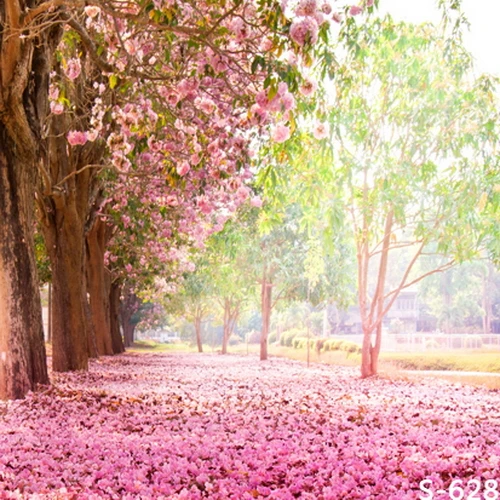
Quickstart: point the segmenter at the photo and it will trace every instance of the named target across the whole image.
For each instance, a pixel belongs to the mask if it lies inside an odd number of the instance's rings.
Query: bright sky
[[[468,49],[473,54],[475,61],[475,66],[479,73],[487,72],[500,76],[500,29],[499,25],[500,15],[500,0],[462,0],[463,8],[466,16],[470,23],[470,31],[464,34],[464,39]],[[417,23],[428,21],[439,23],[441,17],[437,4],[437,0],[380,0],[379,9],[381,13],[389,12],[397,20],[402,20]]]

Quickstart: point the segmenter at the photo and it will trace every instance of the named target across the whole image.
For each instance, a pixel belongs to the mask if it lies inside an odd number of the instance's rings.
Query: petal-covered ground
[[[462,485],[467,492],[480,489],[476,498],[498,498],[495,480],[500,479],[500,393],[428,379],[415,382],[380,379],[360,380],[357,369],[317,366],[307,369],[302,363],[278,359],[263,363],[253,357],[185,354],[128,354],[94,361],[88,373],[55,375],[53,388],[29,395],[25,400],[0,404],[0,498],[79,499],[251,499],[256,498],[295,499],[406,499],[433,498],[460,498]]]

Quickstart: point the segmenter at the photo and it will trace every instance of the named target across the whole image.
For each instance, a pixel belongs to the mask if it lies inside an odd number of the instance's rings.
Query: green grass
[[[146,351],[151,352],[196,352],[196,346],[192,346],[186,343],[158,343],[154,341],[148,340],[138,340],[134,342],[132,347],[127,349],[127,351],[134,352],[142,352]]]
[[[402,369],[409,370],[435,370],[485,372],[500,373],[500,352],[478,351],[461,351],[456,353],[448,351],[445,352],[434,351],[422,353],[382,353],[380,359],[385,362],[390,363]]]

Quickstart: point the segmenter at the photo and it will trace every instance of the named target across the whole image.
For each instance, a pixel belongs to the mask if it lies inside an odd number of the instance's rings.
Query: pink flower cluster
[[[297,361],[273,360],[263,363],[252,356],[128,354],[117,357],[103,357],[92,363],[89,372],[53,375],[54,385],[43,392],[31,394],[24,400],[0,404],[0,498],[86,499],[266,499],[365,499],[398,500],[419,498],[419,482],[425,478],[432,479],[434,491],[448,487],[454,478],[499,479],[500,453],[500,395],[495,392],[428,379],[418,382],[379,379],[361,380],[356,369],[316,365],[309,369]]]

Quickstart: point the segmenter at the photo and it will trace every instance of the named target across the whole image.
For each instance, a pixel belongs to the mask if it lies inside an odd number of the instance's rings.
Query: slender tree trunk
[[[88,291],[90,296],[90,305],[93,327],[95,334],[98,355],[112,355],[114,351],[112,337],[110,318],[110,278],[104,264],[104,255],[109,234],[109,229],[104,221],[98,218],[88,233],[86,238],[87,272]]]
[[[488,267],[486,273],[482,275],[482,304],[484,312],[483,319],[483,330],[484,334],[491,334],[491,325],[493,312],[492,309],[491,290],[493,267],[491,263],[486,264]]]
[[[230,325],[229,327],[230,317],[230,307],[229,300],[225,298],[224,307],[224,322],[223,327],[222,350],[222,354],[227,354],[227,349],[229,337],[229,331]]]
[[[35,389],[37,384],[48,384],[41,303],[34,254],[33,229],[33,206],[34,188],[32,164],[25,163],[13,153],[18,149],[0,121],[0,227],[1,231],[0,246],[0,399],[14,399],[23,397],[28,391]]]
[[[371,376],[376,375],[378,371],[378,360],[381,348],[382,334],[382,326],[384,307],[384,294],[388,263],[390,248],[390,241],[393,223],[393,210],[390,209],[386,217],[383,242],[380,257],[379,269],[376,288],[370,309],[369,315],[367,315],[365,310],[363,321],[363,335],[361,375],[364,378]],[[375,345],[372,345],[371,336],[374,330],[376,335],[375,341]],[[366,297],[367,287],[363,291]],[[367,299],[364,299],[365,304]]]
[[[120,306],[121,286],[118,282],[113,282],[110,287],[110,297],[109,301],[110,307],[110,324],[113,354],[119,354],[125,351],[123,340],[120,330],[119,314]]]
[[[262,323],[262,329],[260,339],[260,360],[263,361],[268,359],[268,338],[270,327],[272,303],[272,284],[267,282],[265,273],[264,272],[261,291],[261,301]]]
[[[201,322],[202,318],[201,314],[197,313],[195,316],[194,324],[197,344],[198,352],[201,353],[203,352],[203,348],[201,332]]]

